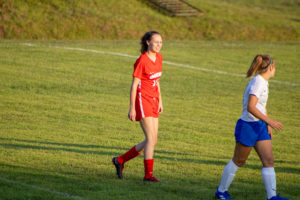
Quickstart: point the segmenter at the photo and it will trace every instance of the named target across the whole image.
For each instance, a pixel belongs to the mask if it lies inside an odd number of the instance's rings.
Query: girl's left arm
[[[251,113],[254,116],[265,122],[269,125],[276,130],[281,130],[283,127],[281,123],[268,117],[268,115],[266,115],[260,112],[256,107],[257,101],[258,103],[258,98],[254,95],[250,94],[249,97],[249,99],[247,107],[247,111]]]
[[[272,139],[273,134],[272,133],[272,128],[268,123],[267,126],[268,132]],[[267,109],[266,110],[266,116],[268,116]]]
[[[159,103],[158,112],[161,113],[163,112],[163,108],[162,101],[161,92],[160,85],[159,81],[157,81],[157,85],[159,94]]]

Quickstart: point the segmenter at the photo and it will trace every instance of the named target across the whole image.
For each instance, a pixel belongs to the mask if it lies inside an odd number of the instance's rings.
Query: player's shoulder
[[[163,55],[159,53],[157,53],[158,58],[162,60],[163,59]]]
[[[266,80],[260,75],[259,74],[257,75],[251,80],[253,85],[259,85],[264,86],[268,84]]]
[[[146,56],[145,58],[146,54],[144,53],[140,55],[137,59],[135,63],[136,64],[134,65],[139,64],[146,62]]]
[[[250,89],[250,91],[263,91],[265,87],[266,89],[267,85],[267,82],[259,75],[257,75],[253,77],[249,83],[249,86],[248,86]]]
[[[142,53],[138,59],[140,62],[147,62],[149,60],[146,52],[144,53]]]
[[[261,82],[260,76],[259,75],[255,75],[250,81],[250,84],[254,85],[252,84],[257,84]]]

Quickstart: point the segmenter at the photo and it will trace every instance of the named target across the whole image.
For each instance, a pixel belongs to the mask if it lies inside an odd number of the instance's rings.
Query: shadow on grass
[[[13,141],[29,143],[33,144],[56,145],[60,147],[50,147],[38,145],[22,144],[0,143],[0,145],[6,148],[21,149],[32,149],[43,150],[64,151],[78,153],[87,154],[106,155],[111,157],[116,156],[116,152],[111,152],[95,150],[78,149],[72,148],[67,147],[88,148],[96,148],[112,150],[120,150],[125,152],[130,149],[110,146],[96,145],[73,144],[67,143],[47,142],[43,142],[31,140],[16,139],[6,138],[0,138],[0,140],[7,141]],[[184,153],[170,152],[155,150],[155,158],[157,158],[171,161],[193,163],[199,164],[214,165],[218,165],[225,166],[230,159],[230,157],[227,158],[213,157],[213,159],[184,158],[187,157],[195,157],[198,155]],[[276,172],[282,172],[287,173],[300,174],[300,169],[295,167],[276,167],[276,159],[275,161],[275,166]],[[262,165],[255,165],[246,163],[243,167],[253,169],[261,169]],[[183,157],[176,157],[181,155]],[[203,157],[201,154],[199,157]],[[281,164],[283,161],[280,161]],[[223,160],[226,159],[226,161]]]
[[[0,194],[1,198],[8,199],[70,199],[74,199],[85,200],[80,196],[84,194],[75,188],[82,185],[83,180],[72,178],[67,178],[64,176],[54,175],[50,175],[45,172],[38,169],[27,167],[23,167],[14,165],[0,164],[0,186],[1,184]]]
[[[99,176],[105,178],[101,181],[92,174],[82,174],[74,172],[72,177],[68,176],[56,170],[41,169],[39,168],[0,163],[0,183],[2,190],[0,188],[0,196],[6,199],[58,199],[64,195],[77,195],[83,199],[146,199],[162,199],[166,200],[183,199],[181,200],[195,199],[206,200],[214,198],[214,192],[219,180],[205,177],[205,176],[185,178],[183,177],[174,177],[170,174],[163,176],[162,183],[156,184],[143,184],[140,177],[132,175],[126,179],[122,180],[117,179],[112,171],[105,171],[99,172]],[[249,199],[265,199],[265,194],[263,186],[256,181],[250,180],[246,178],[233,183],[231,189],[231,193],[237,200],[241,199],[245,200]],[[14,191],[9,193],[3,191],[8,189]],[[284,182],[277,185],[282,189]],[[48,197],[51,192],[53,193],[51,198]],[[298,187],[293,186],[294,190]],[[71,198],[62,198],[66,200]]]
[[[11,138],[0,138],[0,140],[7,141],[12,141],[28,143],[37,144],[53,145],[69,147],[87,148],[103,148],[110,149],[125,150],[129,150],[126,148],[114,147],[110,147],[98,145],[94,145],[76,144],[67,143],[49,142],[40,141],[30,140],[19,139]]]
[[[6,199],[88,199],[92,200],[103,199],[141,199],[141,197],[148,197],[145,199],[209,199],[201,196],[209,196],[213,197],[213,192],[206,194],[199,193],[198,191],[189,187],[182,187],[179,181],[175,180],[161,184],[143,184],[143,183],[140,177],[131,176],[128,180],[120,180],[110,176],[101,182],[87,174],[83,177],[78,175],[78,177],[72,178],[53,171],[44,170],[40,171],[41,169],[0,163],[0,197]],[[79,198],[72,198],[70,195],[78,195]],[[2,189],[6,190],[5,195]],[[110,173],[104,171],[103,174]],[[13,190],[13,192],[7,192],[9,190]]]
[[[131,147],[126,148],[120,147],[108,146],[98,145],[94,145],[76,144],[65,143],[51,142],[37,141],[33,140],[29,140],[10,138],[0,138],[0,140],[7,141],[13,141],[27,143],[35,144],[50,145],[54,145],[66,147],[70,147],[85,148],[96,148],[107,149],[111,150],[114,149],[124,151],[128,151]],[[166,154],[173,155],[179,155],[186,156],[190,155],[193,156],[193,154],[182,153],[178,152],[172,152],[168,151],[168,152],[165,151],[155,150],[156,153]],[[64,147],[63,149],[65,149]]]
[[[157,199],[172,200],[176,199],[185,200],[207,200],[214,199],[214,192],[217,184],[216,180],[203,177],[194,177],[190,179],[175,178],[162,180],[164,182],[157,184],[148,183],[144,185],[139,177],[131,176],[124,180],[119,180],[115,178],[108,177],[105,181],[100,182],[95,179],[88,178],[88,175],[84,177],[73,178],[58,174],[54,172],[49,173],[47,170],[41,171],[37,168],[31,168],[13,165],[0,164],[0,184],[2,189],[0,189],[0,196],[5,199],[79,199],[83,200],[112,199]],[[240,183],[233,183],[230,193],[237,200],[242,200],[265,199],[265,193],[262,184],[257,184],[258,182],[247,179],[237,181]],[[68,195],[71,195],[80,198],[72,198]],[[280,188],[283,185],[279,184]],[[10,190],[14,192],[7,192]]]
[[[0,164],[0,182],[1,188],[6,190],[6,192],[0,189],[0,197],[6,199],[79,199],[83,200],[112,199],[159,199],[170,200],[179,199],[183,200],[196,199],[205,200],[214,199],[215,181],[203,178],[199,179],[197,178],[181,180],[177,179],[170,180],[166,180],[162,183],[156,184],[149,183],[145,184],[141,181],[140,177],[131,176],[128,180],[119,180],[115,178],[111,178],[107,177],[107,180],[100,182],[94,179],[90,179],[86,177],[73,178],[50,173],[45,170],[40,172],[38,168],[31,168],[13,165]],[[71,195],[80,198],[71,198]],[[238,193],[233,192],[233,194],[242,195]],[[255,188],[255,184],[251,184]],[[7,192],[11,190],[14,192]]]
[[[300,19],[295,18],[291,18],[291,20],[296,22],[300,23]]]
[[[229,162],[230,159],[227,160],[229,161],[226,161],[215,159],[212,160],[208,159],[193,159],[179,158],[175,158],[162,156],[156,155],[155,157],[157,158],[170,160],[173,161],[178,161],[183,162],[194,163],[210,165],[221,165],[225,167],[225,165]],[[295,167],[276,167],[276,160],[275,162],[275,168],[276,172],[280,172],[296,174],[300,174],[300,169]],[[262,167],[262,165],[258,165],[248,164],[247,163],[242,167],[244,168],[255,169],[260,170]]]

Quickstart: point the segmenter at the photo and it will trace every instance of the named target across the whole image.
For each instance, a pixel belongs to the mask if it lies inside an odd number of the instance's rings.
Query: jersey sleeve
[[[256,96],[258,98],[260,97],[264,90],[263,84],[260,80],[256,79],[250,88],[249,93],[250,96],[251,94]]]
[[[141,79],[142,79],[143,72],[144,68],[144,66],[140,59],[138,59],[134,65],[134,69],[133,76],[134,77]]]

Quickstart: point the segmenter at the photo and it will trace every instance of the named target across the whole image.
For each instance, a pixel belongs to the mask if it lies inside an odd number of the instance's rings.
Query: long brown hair
[[[263,55],[260,54],[256,55],[247,73],[246,78],[250,77],[254,74],[263,72],[267,71],[267,70],[272,63],[273,63],[272,59],[270,55]]]
[[[147,41],[151,41],[153,35],[157,34],[160,35],[160,33],[156,31],[149,31],[148,33],[147,31],[141,39],[141,44],[140,42],[141,46],[141,52],[142,54],[146,52],[148,50],[148,46]]]

